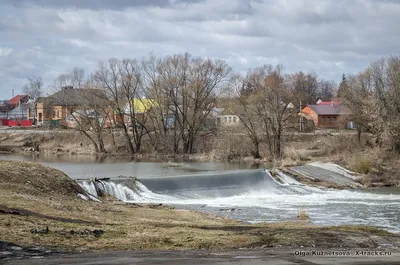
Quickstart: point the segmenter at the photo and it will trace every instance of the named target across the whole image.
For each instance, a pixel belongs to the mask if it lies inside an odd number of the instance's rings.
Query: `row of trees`
[[[385,145],[390,147],[400,153],[400,56],[381,59],[370,64],[368,68],[356,75],[344,77],[340,86],[339,94],[344,100],[344,102],[353,114],[353,119],[359,126],[359,134],[363,130],[369,132],[374,136],[376,144],[381,147]]]
[[[260,144],[265,143],[271,156],[278,158],[282,155],[282,134],[291,128],[298,128],[297,112],[302,105],[314,103],[317,98],[330,99],[335,92],[335,84],[321,79],[314,73],[304,73],[284,74],[283,67],[268,65],[250,70],[245,76],[233,72],[231,67],[221,60],[193,57],[188,54],[179,54],[171,56],[159,57],[151,56],[140,61],[131,59],[120,60],[113,58],[104,62],[100,62],[95,70],[87,76],[81,68],[74,68],[71,72],[62,74],[55,79],[54,86],[55,90],[69,86],[82,89],[79,98],[80,111],[75,113],[74,119],[78,122],[78,129],[90,139],[98,152],[106,152],[103,137],[105,133],[104,126],[105,120],[111,120],[113,124],[119,124],[120,129],[110,128],[114,140],[116,135],[122,133],[129,153],[134,154],[142,151],[143,139],[149,139],[155,151],[173,153],[194,153],[199,142],[211,133],[217,133],[213,125],[212,109],[218,105],[218,99],[227,99],[232,102],[230,108],[239,117],[241,126],[236,127],[237,132],[246,134],[253,144],[252,153],[254,157],[260,157]],[[134,106],[135,99],[140,100],[146,109],[146,113],[139,113]],[[65,99],[59,98],[58,102],[65,102]],[[36,87],[29,83],[27,87]]]

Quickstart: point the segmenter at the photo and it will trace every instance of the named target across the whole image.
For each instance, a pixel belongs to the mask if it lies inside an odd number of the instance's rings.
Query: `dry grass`
[[[83,193],[82,189],[64,173],[58,170],[35,163],[31,162],[17,161],[0,161],[0,189],[5,190],[12,190],[25,195],[66,196],[75,197],[77,193]]]
[[[285,167],[291,166],[300,165],[305,163],[311,160],[309,151],[305,149],[296,149],[294,146],[285,148],[283,158],[281,162],[281,166],[287,166]]]
[[[157,249],[165,250],[190,249],[212,249],[217,250],[243,247],[272,246],[321,246],[325,247],[352,246],[354,239],[364,240],[368,235],[363,232],[354,232],[354,228],[329,228],[328,233],[326,228],[315,226],[309,223],[297,222],[291,222],[268,224],[249,225],[203,213],[181,210],[177,210],[161,206],[126,205],[110,200],[100,203],[81,200],[76,197],[77,185],[63,173],[57,170],[31,163],[3,161],[0,164],[0,229],[1,239],[26,246],[33,246],[37,245],[60,249],[78,251]],[[100,229],[106,231],[102,236],[71,234],[70,231],[84,231],[87,230]],[[49,227],[49,234],[33,234],[29,231],[37,228],[42,229]],[[371,230],[371,234],[382,234],[382,230]],[[345,238],[351,238],[351,242],[347,244]],[[31,211],[21,211],[17,209]]]

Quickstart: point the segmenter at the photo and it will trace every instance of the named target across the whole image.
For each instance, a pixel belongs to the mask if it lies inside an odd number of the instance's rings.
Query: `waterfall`
[[[98,197],[98,195],[96,189],[96,188],[93,182],[87,183],[89,182],[83,182],[78,184],[89,194],[93,196]]]
[[[142,190],[134,190],[122,184],[118,184],[110,181],[96,180],[98,181],[82,182],[78,184],[89,194],[98,198],[103,194],[112,196],[121,201],[142,201],[143,197],[138,193]],[[143,185],[136,185],[139,186],[145,186]]]

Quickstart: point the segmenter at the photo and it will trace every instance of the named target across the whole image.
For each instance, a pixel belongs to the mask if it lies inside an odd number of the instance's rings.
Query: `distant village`
[[[40,97],[36,101],[32,99],[27,95],[17,95],[8,100],[0,100],[0,125],[4,127],[48,127],[56,128],[60,127],[73,129],[77,127],[79,122],[82,122],[83,117],[83,113],[87,107],[85,107],[81,97],[83,92],[86,94],[95,92],[72,87],[72,86],[61,87],[60,91],[46,97]],[[356,129],[356,124],[350,119],[351,115],[350,109],[341,104],[340,98],[333,98],[329,101],[323,101],[319,99],[313,104],[308,104],[302,107],[301,111],[297,111],[298,116],[304,118],[304,122],[313,125],[315,129],[337,129],[341,128],[350,129]],[[234,98],[222,98],[215,101],[208,115],[209,117],[205,120],[205,124],[217,127],[232,127],[239,126],[241,121],[240,114],[234,111],[231,104]],[[146,115],[153,108],[157,107],[158,103],[156,99],[134,98],[132,104],[135,113],[138,117]],[[110,109],[106,115],[96,117],[102,119],[104,127],[117,126],[122,122],[131,124],[130,116],[128,112],[124,113],[123,121],[117,118],[115,110]],[[168,127],[172,128],[174,122],[174,117],[170,116],[164,118]],[[294,112],[294,106],[291,102],[287,108]],[[93,113],[84,113],[88,116],[94,118],[97,116]],[[125,110],[129,110],[129,104],[126,102]],[[114,118],[110,117],[111,114]]]
[[[314,73],[297,72],[290,74],[284,73],[281,65],[266,65],[249,70],[246,75],[235,73],[226,62],[207,58],[195,58],[188,54],[178,54],[159,58],[150,57],[141,61],[127,59],[121,60],[113,58],[98,65],[94,71],[86,76],[83,69],[77,68],[56,78],[53,93],[45,96],[39,91],[42,85],[41,78],[32,78],[26,87],[28,92],[0,101],[0,128],[19,127],[54,128],[75,130],[87,137],[97,153],[106,153],[108,140],[103,139],[110,134],[115,147],[117,137],[131,155],[145,150],[158,153],[175,154],[192,154],[223,141],[216,139],[231,139],[231,135],[240,135],[243,139],[237,139],[255,159],[266,153],[275,159],[282,158],[288,135],[312,132],[318,130],[355,130],[360,143],[362,133],[367,133],[371,139],[369,145],[378,147],[387,146],[400,151],[398,103],[399,98],[397,74],[400,58],[392,57],[376,62],[357,75],[347,77],[343,74],[340,85],[321,79]]]

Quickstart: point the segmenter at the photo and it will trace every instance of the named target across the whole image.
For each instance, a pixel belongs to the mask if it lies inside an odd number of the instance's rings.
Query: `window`
[[[225,118],[225,123],[229,122],[228,121],[228,118],[226,116]]]
[[[327,124],[331,124],[331,117],[327,117]]]
[[[324,124],[325,124],[325,117],[322,117],[321,119],[321,123]]]
[[[58,109],[57,114],[57,118],[60,118],[60,111]]]
[[[56,112],[54,111],[52,111],[52,115],[54,119],[56,116]]]
[[[336,124],[336,117],[333,117],[333,123]]]
[[[229,117],[229,123],[233,122],[232,121],[232,117]]]
[[[237,118],[235,117],[233,117],[233,122],[236,123],[237,122]]]

